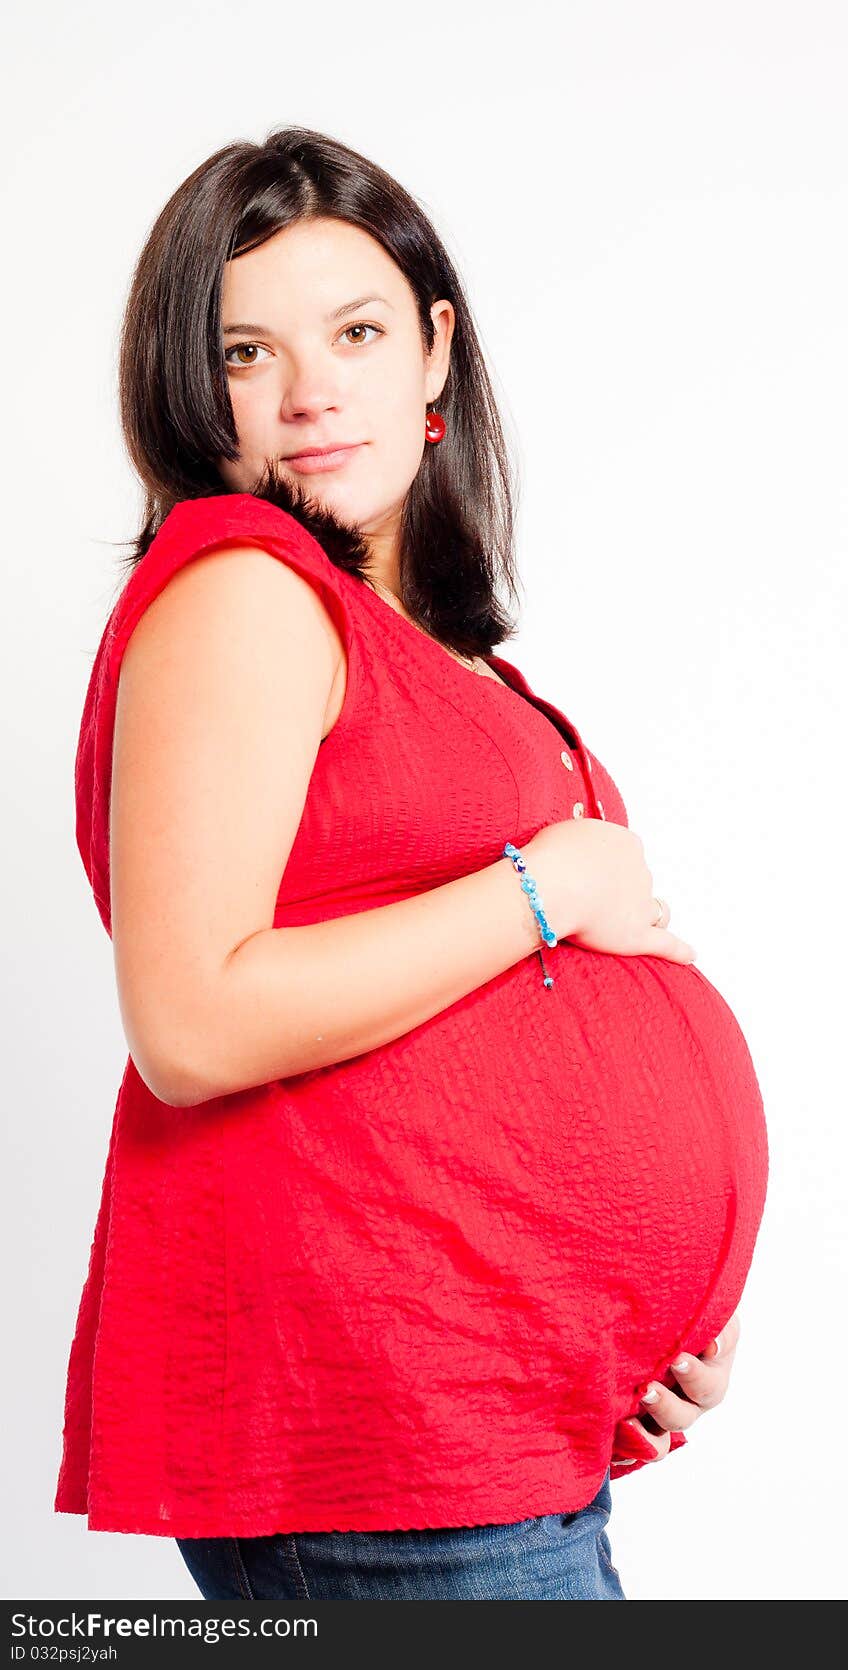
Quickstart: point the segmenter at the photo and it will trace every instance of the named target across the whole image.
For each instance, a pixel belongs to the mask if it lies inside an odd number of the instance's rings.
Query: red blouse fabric
[[[546,990],[535,953],[404,1035],[355,1058],[182,1109],[157,1100],[128,1058],[116,1102],[100,1203],[70,1354],[56,1512],[87,1514],[89,1529],[186,1537],[475,1525],[580,1509],[638,1448],[622,1427],[650,1378],[666,1379],[681,1348],[698,1354],[730,1318],[742,1293],[765,1203],[768,1157],[762,1098],[746,1042],[729,1007],[700,969],[654,956],[604,955],[563,941],[543,954],[556,983]],[[628,823],[619,788],[562,711],[535,695],[517,668],[496,654],[489,661],[506,686],[462,666],[355,576],[338,568],[294,515],[247,493],[179,502],[124,587],[103,632],[86,696],[76,762],[77,842],[102,920],[111,935],[108,832],[114,718],[121,657],[140,616],[178,568],[221,542],[256,542],[313,583],[341,630],[349,662],[343,711],[318,753],[299,828],[280,883],[273,925],[310,924],[404,899],[486,866],[551,822],[581,815]]]

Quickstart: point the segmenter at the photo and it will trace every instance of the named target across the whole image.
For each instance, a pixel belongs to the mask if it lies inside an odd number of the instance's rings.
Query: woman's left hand
[[[684,1351],[671,1365],[679,1390],[672,1390],[659,1381],[651,1381],[642,1400],[643,1411],[662,1429],[658,1434],[648,1429],[637,1415],[622,1424],[633,1429],[640,1439],[647,1440],[656,1453],[650,1460],[662,1459],[672,1447],[672,1433],[686,1432],[703,1413],[717,1407],[726,1394],[740,1332],[739,1316],[735,1313],[718,1337],[697,1357]],[[637,1464],[634,1457],[614,1456],[615,1466],[632,1466]]]

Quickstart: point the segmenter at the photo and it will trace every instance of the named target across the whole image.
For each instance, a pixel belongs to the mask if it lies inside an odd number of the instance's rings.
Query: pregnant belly
[[[699,1352],[735,1310],[749,1268],[765,1199],[767,1154],[762,1098],[747,1045],[729,1006],[697,968],[653,957],[619,958],[563,944],[549,960],[556,984],[545,990],[537,957],[530,958],[390,1045],[278,1087],[267,1110],[277,1158],[269,1147],[232,1222],[242,1226],[275,1223],[285,1261],[273,1291],[297,1295],[298,1318],[334,1316],[349,1368],[352,1350],[396,1386],[400,1363],[410,1364],[409,1398],[466,1376],[468,1396],[484,1384],[526,1411],[550,1399],[551,1421],[579,1437],[587,1425],[587,1386],[598,1412],[629,1413],[635,1385],[664,1371],[680,1347]]]
[[[579,1255],[578,1266],[624,1357],[649,1376],[683,1344],[697,1352],[725,1324],[738,1303],[751,1262],[765,1199],[768,1159],[762,1096],[747,1044],[734,1015],[718,991],[696,967],[654,957],[613,957],[565,946],[555,963],[557,1002],[546,1019],[557,1037],[563,1096],[563,1139],[557,1150],[557,1184],[569,1206],[569,1229],[593,1244],[589,1264]]]

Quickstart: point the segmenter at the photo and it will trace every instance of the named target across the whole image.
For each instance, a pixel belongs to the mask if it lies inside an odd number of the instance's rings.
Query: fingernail
[[[715,1347],[715,1355],[718,1356],[721,1350],[721,1333],[715,1339],[714,1343]]]
[[[671,1365],[673,1373],[684,1373],[688,1370],[690,1365],[688,1357],[684,1356]]]
[[[640,1401],[643,1403],[651,1404],[658,1400],[659,1394],[658,1390],[652,1386],[643,1395]]]

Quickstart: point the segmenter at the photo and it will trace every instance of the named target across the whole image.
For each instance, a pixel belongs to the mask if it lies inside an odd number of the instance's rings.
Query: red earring
[[[442,439],[446,431],[445,419],[436,411],[426,413],[425,432],[426,440],[435,443]]]

